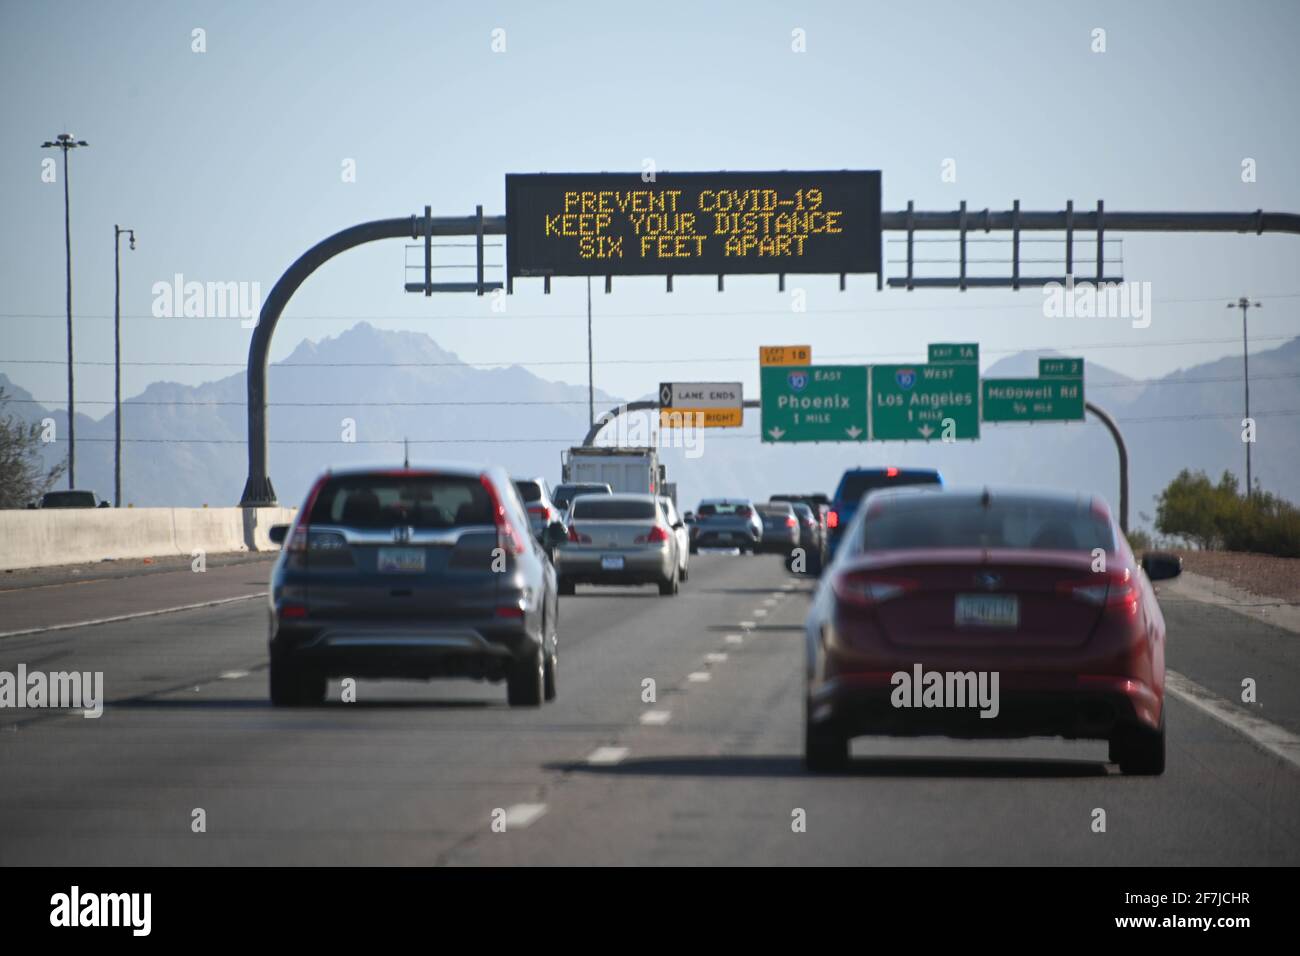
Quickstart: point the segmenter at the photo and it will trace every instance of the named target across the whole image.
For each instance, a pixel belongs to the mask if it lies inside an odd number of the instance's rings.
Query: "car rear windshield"
[[[516,481],[515,485],[522,499],[527,503],[534,502],[540,500],[542,496],[542,490],[539,482],[533,481]]]
[[[790,515],[793,511],[793,507],[787,503],[774,503],[772,504],[761,504],[756,507],[760,514],[773,516]]]
[[[751,514],[751,509],[749,505],[744,503],[702,503],[699,507],[697,512],[700,516],[719,515],[729,515],[738,514],[743,516]]]
[[[599,484],[589,485],[561,485],[557,487],[553,496],[553,500],[556,505],[566,509],[574,499],[580,495],[597,494],[610,494],[611,492],[607,485]]]
[[[986,505],[977,498],[954,498],[926,495],[906,500],[887,501],[867,514],[864,523],[864,548],[871,550],[901,549],[978,548],[1085,551],[1113,551],[1115,542],[1107,519],[1078,503],[1025,498],[993,500]]]
[[[494,521],[492,503],[488,492],[478,477],[424,475],[409,476],[359,475],[330,478],[324,485],[313,506],[310,517],[311,524],[333,524],[356,528],[392,528],[400,525],[422,529],[446,529],[476,525],[492,525]]]
[[[892,477],[883,472],[852,472],[844,475],[836,495],[838,501],[856,504],[868,492],[879,488],[929,484],[936,485],[942,483],[935,473],[901,471]]]
[[[656,508],[653,501],[642,500],[599,497],[582,497],[573,502],[573,518],[589,520],[652,520],[656,518]]]
[[[42,500],[42,508],[95,508],[96,504],[94,493],[89,491],[67,491],[63,492],[52,492],[45,494]]]

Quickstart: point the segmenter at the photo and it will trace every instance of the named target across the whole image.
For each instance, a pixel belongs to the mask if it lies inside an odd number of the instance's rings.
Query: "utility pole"
[[[129,250],[135,250],[135,238],[133,229],[122,228],[115,224],[115,298],[114,311],[115,367],[115,452],[114,475],[114,506],[121,508],[121,480],[122,410],[121,395],[121,347],[120,324],[120,237],[124,234],[129,235]]]
[[[68,432],[69,436],[69,454],[68,485],[69,489],[75,488],[75,422],[73,353],[72,294],[70,239],[70,219],[68,165],[68,153],[71,149],[88,146],[86,141],[76,139],[71,134],[61,133],[52,141],[43,142],[42,148],[57,148],[63,151],[63,175],[65,206],[66,305],[67,327]]]
[[[1243,334],[1243,371],[1245,410],[1244,414],[1246,419],[1250,419],[1249,390],[1248,344],[1247,318],[1250,307],[1262,308],[1262,303],[1258,301],[1253,302],[1244,296],[1239,298],[1237,302],[1227,304],[1227,309],[1239,308],[1242,314]],[[1246,457],[1246,486],[1245,493],[1248,500],[1252,496],[1251,448],[1252,441],[1245,441]]]
[[[587,276],[587,316],[588,350],[589,392],[589,426],[595,423],[594,408],[594,381],[592,335],[592,310],[591,287],[591,277]]]

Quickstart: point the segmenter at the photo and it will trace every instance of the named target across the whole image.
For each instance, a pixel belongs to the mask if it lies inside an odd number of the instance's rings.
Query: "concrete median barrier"
[[[68,509],[0,511],[0,570],[19,569],[101,561],[107,559],[126,559],[173,555],[190,555],[197,549],[211,554],[245,551],[272,551],[278,548],[268,539],[271,525],[291,522],[297,509],[281,508],[136,508],[128,509]]]

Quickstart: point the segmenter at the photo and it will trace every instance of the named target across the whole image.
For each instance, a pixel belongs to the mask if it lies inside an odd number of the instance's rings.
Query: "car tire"
[[[844,771],[850,765],[850,739],[842,734],[826,729],[817,729],[805,720],[804,766],[811,773],[831,773]]]
[[[699,549],[698,544],[692,543],[689,546],[689,552],[692,556],[698,554]]]
[[[1162,775],[1165,768],[1166,738],[1163,714],[1160,726],[1155,730],[1145,727],[1129,727],[1118,730],[1109,742],[1109,759],[1118,764],[1121,772],[1127,775]]]
[[[677,594],[678,590],[678,576],[675,569],[672,575],[669,579],[658,582],[659,594],[662,596],[673,596]]]
[[[689,566],[682,568],[680,575],[680,581],[685,582],[689,579]]]
[[[544,674],[544,690],[543,697],[546,702],[555,701],[557,693],[558,652],[553,652],[547,655]]]
[[[573,596],[575,593],[575,582],[560,577],[557,582],[557,590],[559,595],[566,596]]]
[[[545,695],[545,666],[544,655],[540,647],[534,646],[512,668],[507,679],[507,695],[509,705],[513,707],[540,707]]]
[[[312,673],[295,664],[284,654],[272,654],[269,676],[271,704],[278,707],[295,707],[318,706],[324,703],[328,685],[327,679],[322,675]]]

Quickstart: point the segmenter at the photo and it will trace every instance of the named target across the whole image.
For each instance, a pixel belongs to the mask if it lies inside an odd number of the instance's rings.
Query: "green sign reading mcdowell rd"
[[[1080,421],[1084,419],[1084,390],[1082,379],[1051,378],[1027,379],[986,379],[982,382],[983,394],[983,420],[987,422],[1044,421]]]
[[[863,366],[767,366],[760,369],[761,393],[761,425],[763,442],[865,442],[867,438],[867,368]]]
[[[957,364],[876,365],[871,368],[872,439],[877,440],[924,440],[977,439],[979,435],[979,369],[977,364],[964,362]]]
[[[1082,358],[1039,358],[1038,363],[1038,373],[1040,378],[1055,378],[1082,379],[1084,375],[1084,362]]]

